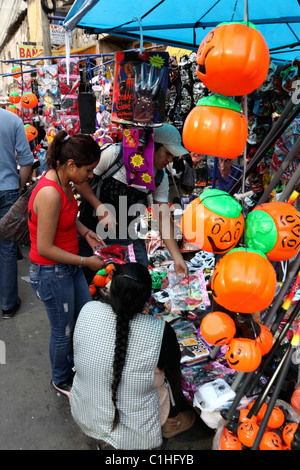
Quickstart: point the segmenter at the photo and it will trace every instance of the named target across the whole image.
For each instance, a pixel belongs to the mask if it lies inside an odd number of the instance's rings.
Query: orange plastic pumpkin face
[[[239,422],[250,421],[257,423],[257,417],[254,415],[250,417],[252,418],[248,418],[249,409],[241,409],[240,411],[239,418]]]
[[[268,427],[272,429],[276,429],[282,426],[285,420],[285,416],[283,411],[277,406],[274,406],[274,407],[271,414],[267,424]]]
[[[17,92],[12,92],[9,96],[9,101],[14,104],[15,104],[19,103],[21,98]]]
[[[212,295],[216,302],[231,311],[242,313],[252,313],[266,309],[271,303],[274,297],[276,289],[276,274],[272,265],[263,254],[241,248],[232,250],[219,260],[215,266],[211,280]]]
[[[197,54],[197,74],[200,79],[208,89],[214,92],[229,96],[237,96],[249,94],[262,85],[266,78],[268,73],[270,59],[269,52],[265,39],[259,31],[252,24],[248,25],[241,23],[225,23],[219,25],[208,33],[199,46]]]
[[[185,148],[189,151],[207,155],[212,155],[218,157],[234,159],[241,155],[247,142],[248,128],[247,122],[245,116],[241,114],[240,106],[232,108],[218,105],[221,100],[223,102],[228,99],[223,97],[212,96],[203,98],[198,101],[197,106],[192,109],[185,120],[183,128],[182,137]]]
[[[38,136],[38,132],[36,128],[33,126],[28,124],[24,126],[26,134],[28,141],[31,141]]]
[[[17,78],[21,77],[21,67],[20,66],[16,66],[12,68],[13,78],[13,79],[17,79]],[[20,73],[18,73],[19,71]]]
[[[225,356],[228,364],[232,369],[243,372],[251,372],[256,370],[260,364],[262,358],[261,351],[256,341],[246,338],[233,338],[229,343],[226,350]]]
[[[89,289],[92,296],[96,295],[97,291],[96,286],[94,284],[90,284],[92,285],[89,285]]]
[[[18,113],[18,112],[17,108],[13,105],[9,105],[6,109],[11,112],[17,115]]]
[[[255,441],[255,439],[259,429],[258,425],[249,420],[247,422],[247,420],[243,422],[242,422],[238,429],[237,433],[239,441],[245,446],[248,447],[252,447]]]
[[[215,345],[223,345],[228,344],[230,340],[235,336],[236,330],[235,324],[233,320],[230,316],[223,312],[215,311],[217,312],[212,312],[206,315],[203,319],[200,326],[201,334],[206,341],[210,344]]]
[[[242,446],[240,442],[235,434],[226,430],[225,431],[220,440],[220,449],[223,450],[242,450]]]
[[[298,427],[298,424],[292,422],[285,425],[282,431],[282,437],[286,445],[290,448],[292,442],[294,438],[294,435]]]
[[[94,284],[98,287],[104,287],[106,283],[106,277],[108,276],[100,274],[96,274],[93,279]]]
[[[260,450],[282,450],[282,442],[280,436],[274,432],[270,431],[268,431],[263,434],[259,447]]]
[[[246,230],[247,242],[249,247],[263,251],[269,260],[276,261],[281,261],[289,259],[295,256],[299,250],[300,246],[300,213],[295,207],[290,204],[278,201],[259,205],[253,211],[248,214],[246,221]]]
[[[236,246],[243,232],[244,226],[244,221],[241,205],[226,193],[217,189],[207,189],[202,193],[200,197],[193,200],[186,208],[183,214],[181,222],[181,230],[187,241],[205,251],[221,254],[227,252]]]
[[[259,324],[261,331],[257,338],[256,339],[259,346],[261,350],[263,356],[267,354],[271,349],[273,345],[273,336],[270,330],[264,325],[263,324]]]
[[[26,92],[28,93],[24,93],[21,98],[21,104],[24,108],[29,109],[36,107],[38,104],[38,100],[35,94],[30,92]]]

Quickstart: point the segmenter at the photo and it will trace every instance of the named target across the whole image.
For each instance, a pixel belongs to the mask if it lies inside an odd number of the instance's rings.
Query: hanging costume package
[[[165,107],[168,79],[169,54],[166,52],[145,52],[141,56],[137,51],[126,52],[118,51],[116,55],[115,82],[114,84],[113,103],[112,120],[121,123],[133,123],[142,125],[150,125],[164,122],[165,116]]]
[[[153,170],[153,157],[154,151],[153,130],[150,130],[150,134],[148,134],[145,144],[141,143],[144,131],[143,128],[128,128],[123,131],[123,157],[124,165],[126,169],[127,181],[129,185],[133,184],[139,186],[145,187],[149,190],[155,190],[155,184]]]

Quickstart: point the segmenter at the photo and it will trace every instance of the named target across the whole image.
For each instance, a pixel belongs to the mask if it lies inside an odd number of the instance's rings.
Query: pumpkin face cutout
[[[193,108],[185,120],[183,128],[182,137],[185,148],[191,152],[225,158],[233,159],[241,155],[245,147],[247,141],[248,129],[246,118],[242,115],[240,105],[234,101],[228,98],[216,95],[212,95],[199,100],[196,107]]]
[[[279,435],[274,432],[270,431],[268,431],[263,434],[259,447],[260,450],[282,450],[282,441]]]
[[[227,347],[225,355],[228,365],[233,369],[237,371],[244,372],[251,372],[256,370],[259,366],[262,358],[261,351],[256,341],[246,338],[233,338],[229,343]]]
[[[223,450],[242,450],[242,446],[241,443],[238,438],[235,434],[225,429],[223,434],[220,440],[220,449]]]
[[[274,261],[281,261],[290,259],[296,255],[300,246],[300,212],[290,204],[282,202],[272,202],[259,205],[251,212],[247,216],[245,225],[248,248],[253,248],[261,251],[266,254],[268,259]]]
[[[261,350],[263,356],[267,354],[271,349],[273,345],[273,336],[271,332],[265,325],[261,324],[259,324],[259,325],[261,329],[260,333],[256,339],[259,346]]]
[[[33,126],[28,124],[24,126],[26,134],[28,141],[31,141],[38,136],[38,132],[36,128]]]
[[[215,189],[207,189],[201,194],[199,198],[194,199],[186,208],[183,214],[181,222],[181,230],[187,241],[205,251],[221,254],[227,252],[236,246],[242,234],[244,227],[244,221],[241,205],[226,192]]]
[[[35,94],[31,92],[26,92],[28,93],[24,93],[21,98],[21,104],[24,108],[29,109],[36,107],[38,104],[38,100]]]
[[[247,422],[247,420],[243,422],[242,422],[240,426],[238,427],[237,434],[239,440],[244,446],[248,447],[252,447],[255,441],[259,428],[257,424],[249,420]]]
[[[197,74],[200,79],[208,89],[214,92],[229,96],[237,96],[246,95],[251,93],[263,84],[268,74],[270,59],[269,51],[265,39],[252,23],[236,23],[232,22],[230,23],[222,23],[208,33],[199,46],[197,54]]]
[[[271,303],[274,297],[276,289],[276,274],[272,265],[263,254],[252,250],[241,248],[237,248],[232,250],[217,262],[214,269],[211,280],[212,295],[216,302],[224,307],[228,310],[243,313],[252,313],[266,309]]]
[[[216,311],[208,314],[204,317],[201,323],[200,330],[203,337],[209,344],[216,345],[223,345],[228,344],[230,340],[235,336],[236,330],[235,324],[231,317],[225,313]]]
[[[291,444],[292,440],[293,442],[295,432],[298,428],[298,424],[292,422],[285,425],[282,431],[282,437],[286,445],[290,448]]]

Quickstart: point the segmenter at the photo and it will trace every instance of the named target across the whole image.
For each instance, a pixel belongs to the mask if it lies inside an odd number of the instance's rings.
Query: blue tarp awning
[[[76,0],[70,10],[64,22],[64,26],[71,31],[76,27],[83,28],[87,33],[94,34],[105,33],[140,40],[140,23],[142,27],[143,39],[147,41],[197,51],[202,40],[214,26],[224,21],[244,21],[246,9],[248,20],[256,25],[257,29],[263,34],[270,50],[271,58],[283,61],[290,61],[300,55],[300,11],[299,0],[229,0],[143,0],[139,2],[135,0]]]

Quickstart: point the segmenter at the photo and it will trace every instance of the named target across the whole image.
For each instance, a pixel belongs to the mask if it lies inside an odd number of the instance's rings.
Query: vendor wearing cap
[[[108,236],[106,239],[103,235],[103,228],[99,234],[104,240],[107,245],[119,244],[126,246],[133,244],[136,261],[148,266],[148,260],[144,242],[133,234],[133,222],[138,216],[137,204],[143,204],[145,208],[149,206],[148,196],[150,192],[145,188],[137,187],[133,185],[127,186],[126,168],[123,165],[110,177],[101,182],[100,197],[96,197],[97,190],[92,190],[91,186],[87,183],[77,187],[77,189],[87,203],[83,211],[81,209],[80,220],[93,231],[97,230],[98,220],[106,227]],[[158,211],[159,232],[174,262],[174,268],[177,273],[188,274],[188,269],[174,237],[174,227],[170,216],[169,201],[169,182],[165,167],[172,162],[174,157],[181,157],[189,152],[182,146],[180,133],[174,126],[166,123],[154,129],[154,173],[156,188],[151,193],[155,207]],[[94,171],[95,175],[101,176],[113,165],[122,149],[122,144],[112,144],[104,149],[101,153],[100,161]],[[80,243],[81,256],[90,256],[89,247],[83,239]],[[92,273],[85,272],[88,282],[92,279]],[[111,237],[111,233],[115,233],[116,237]],[[95,209],[99,218],[95,217]]]

